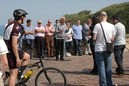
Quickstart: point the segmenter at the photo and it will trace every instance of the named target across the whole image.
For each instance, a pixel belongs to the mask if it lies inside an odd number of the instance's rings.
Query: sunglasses
[[[50,22],[49,22],[47,23],[52,23]]]

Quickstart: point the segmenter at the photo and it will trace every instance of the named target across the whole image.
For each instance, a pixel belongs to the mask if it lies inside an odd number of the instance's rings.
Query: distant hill
[[[92,15],[90,10],[84,10],[78,13],[74,14],[69,14],[63,15],[66,17],[67,21],[72,23],[73,25],[79,18],[82,22],[83,25],[85,21],[86,22],[87,19],[93,17],[91,16],[96,15],[102,11],[106,11],[108,14],[108,21],[111,22],[111,19],[112,15],[116,14],[120,16],[121,20],[121,21],[126,27],[126,32],[129,33],[129,2],[125,2],[123,3],[110,5],[110,6],[100,9],[100,10],[93,14]]]

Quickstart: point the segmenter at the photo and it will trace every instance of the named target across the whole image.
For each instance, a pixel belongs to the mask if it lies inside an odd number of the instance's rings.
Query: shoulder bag
[[[107,52],[107,53],[111,54],[112,52],[113,54],[114,48],[112,41],[111,43],[107,42],[106,38],[102,24],[100,23],[103,33],[106,44]]]

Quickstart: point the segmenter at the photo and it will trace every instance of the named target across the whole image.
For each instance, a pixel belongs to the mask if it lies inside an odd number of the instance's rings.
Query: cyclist
[[[28,14],[27,12],[21,9],[16,9],[16,11],[15,9],[13,13],[14,21],[12,23],[8,24],[6,28],[5,27],[4,38],[5,42],[9,51],[9,53],[7,55],[8,62],[10,70],[10,74],[9,83],[8,81],[9,86],[15,86],[16,79],[18,74],[18,70],[17,67],[27,65],[29,61],[30,58],[29,54],[25,53],[24,51],[19,49],[18,46],[18,39],[20,36],[23,29],[23,26],[20,24],[23,24],[27,14]]]

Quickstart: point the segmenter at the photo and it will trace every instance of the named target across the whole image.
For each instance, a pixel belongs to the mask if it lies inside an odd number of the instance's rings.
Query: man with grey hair
[[[94,35],[93,36],[93,40],[96,42],[95,47],[95,59],[97,64],[99,77],[99,82],[100,86],[116,86],[118,85],[113,85],[112,78],[112,59],[111,54],[107,53],[106,50],[106,44],[104,36],[105,33],[105,35],[107,42],[111,43],[114,39],[114,29],[115,29],[113,25],[107,22],[107,13],[105,12],[101,12],[100,15],[100,23],[96,24],[93,31]],[[102,28],[104,31],[104,32],[103,34]]]
[[[57,38],[56,39],[56,60],[60,60],[58,59],[63,60],[64,60],[66,52],[65,49],[65,31],[67,28],[67,26],[65,22],[66,22],[66,18],[64,16],[60,18],[60,23],[58,29],[59,33]]]
[[[5,29],[6,27],[6,26],[14,21],[11,17],[10,19],[9,17],[8,22],[9,23],[5,24]]]

